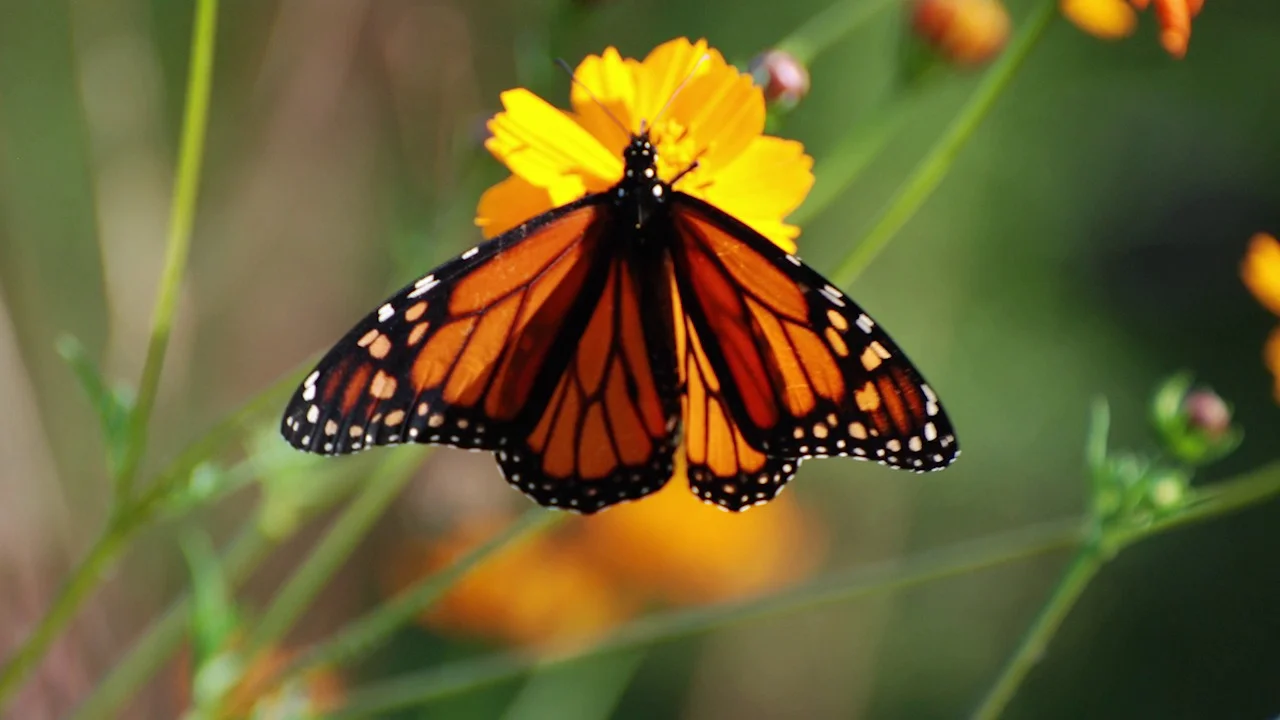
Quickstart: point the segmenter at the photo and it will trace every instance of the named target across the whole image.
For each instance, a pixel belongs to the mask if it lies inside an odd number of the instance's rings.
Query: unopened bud
[[[912,22],[915,32],[947,59],[958,64],[967,65],[981,64],[993,58],[1004,46],[1010,34],[1010,20],[1007,10],[999,0],[915,0]]]
[[[797,104],[808,92],[810,85],[810,77],[806,66],[788,52],[780,50],[769,50],[757,56],[750,64],[749,71],[756,83],[762,88],[766,102],[791,107]]]

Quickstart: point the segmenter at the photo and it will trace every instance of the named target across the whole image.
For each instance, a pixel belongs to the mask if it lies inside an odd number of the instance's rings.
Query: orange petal
[[[1183,58],[1186,53],[1191,33],[1191,20],[1193,13],[1188,0],[1155,0],[1156,14],[1162,28],[1161,35],[1161,42],[1166,51],[1175,58]]]
[[[1263,232],[1253,236],[1241,267],[1241,273],[1243,281],[1260,303],[1274,313],[1280,316],[1280,243],[1273,237]]]
[[[574,193],[603,190],[619,179],[622,172],[622,159],[599,142],[595,137],[572,118],[531,92],[522,88],[505,92],[500,96],[505,110],[497,114],[487,125],[493,134],[485,143],[486,148],[512,171],[532,184],[550,191],[554,201],[559,205],[574,199]]]
[[[1280,402],[1280,327],[1277,327],[1270,335],[1264,347],[1264,360],[1267,366],[1275,378],[1275,388],[1274,392],[1277,402]]]
[[[508,230],[556,206],[547,190],[533,185],[518,175],[512,175],[506,179],[496,184],[483,193],[478,204],[475,224],[481,228],[485,237],[490,238]]]
[[[1060,9],[1065,17],[1082,30],[1098,38],[1109,40],[1119,39],[1130,35],[1136,27],[1137,19],[1134,10],[1122,0],[1060,0]]]
[[[714,182],[704,188],[691,187],[690,191],[749,225],[789,252],[796,251],[794,240],[800,229],[782,222],[783,218],[800,205],[813,185],[812,158],[805,154],[801,143],[770,136],[759,136],[730,164],[714,177]]]

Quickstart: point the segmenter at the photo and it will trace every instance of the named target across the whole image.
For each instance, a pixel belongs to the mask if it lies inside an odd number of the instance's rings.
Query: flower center
[[[652,126],[650,138],[657,150],[657,176],[665,182],[669,182],[679,174],[689,169],[697,158],[698,148],[687,128],[674,119],[662,119]],[[681,184],[688,182],[697,172],[696,170],[682,178]]]

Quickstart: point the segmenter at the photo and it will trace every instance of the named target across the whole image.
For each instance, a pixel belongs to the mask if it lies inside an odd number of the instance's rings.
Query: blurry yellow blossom
[[[475,222],[490,238],[541,213],[591,193],[605,191],[623,178],[623,151],[632,134],[646,126],[658,150],[658,175],[669,182],[697,160],[697,167],[680,178],[674,188],[702,199],[733,215],[791,252],[800,229],[782,221],[804,198],[813,184],[812,161],[799,142],[764,135],[765,99],[750,75],[738,71],[705,42],[678,38],[657,47],[643,60],[624,58],[611,46],[600,56],[590,55],[576,67],[571,95],[572,112],[561,111],[522,87],[501,94],[504,109],[490,121],[486,148],[513,173],[482,195]]]
[[[1004,47],[1010,32],[1010,20],[1007,10],[999,0],[916,0],[912,20],[915,31],[951,62],[967,65],[981,64],[991,59]]]
[[[642,502],[618,506],[598,515],[581,518],[548,534],[523,539],[493,555],[454,585],[420,620],[430,628],[524,645],[561,646],[584,642],[622,623],[653,602],[680,604],[727,600],[760,593],[808,576],[821,560],[823,544],[813,521],[786,495],[747,514],[729,514],[705,504],[689,492],[681,471],[675,480]],[[498,532],[508,520],[468,523],[441,540],[412,544],[393,555],[387,585],[391,594],[440,569]]]
[[[1064,15],[1081,29],[1099,38],[1111,40],[1126,37],[1134,31],[1137,22],[1136,10],[1146,10],[1153,0],[1076,0],[1061,0],[1060,6]],[[1170,55],[1180,59],[1186,55],[1191,33],[1191,21],[1202,9],[1204,0],[1154,0],[1157,18],[1161,28],[1160,43]]]
[[[678,468],[674,480],[642,502],[619,506],[599,515],[584,518],[578,525],[582,551],[622,584],[672,603],[692,603],[732,599],[760,593],[806,576],[815,569],[821,544],[811,518],[806,518],[792,496],[783,494],[769,504],[741,514],[729,514],[707,505],[687,490],[683,468]]]
[[[1280,317],[1280,243],[1271,235],[1259,233],[1252,238],[1241,268],[1242,277],[1245,284],[1264,307]],[[1280,402],[1280,326],[1270,334],[1264,348],[1264,361],[1276,378],[1275,395]]]

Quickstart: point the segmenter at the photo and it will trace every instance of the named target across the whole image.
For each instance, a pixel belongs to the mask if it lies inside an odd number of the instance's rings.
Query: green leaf
[[[119,473],[126,450],[130,420],[136,397],[133,388],[123,385],[108,387],[100,371],[78,339],[64,333],[56,342],[57,353],[66,361],[97,414],[107,453],[107,465],[112,477]]]
[[[230,587],[222,573],[218,559],[208,535],[198,532],[190,532],[183,537],[181,544],[192,575],[192,631],[195,653],[195,666],[197,674],[218,655],[227,649],[240,624],[235,603]]]

